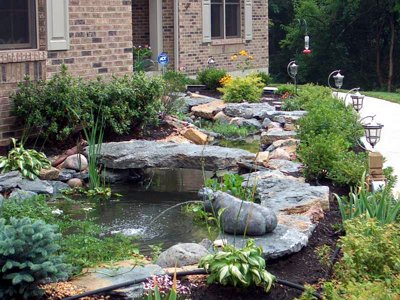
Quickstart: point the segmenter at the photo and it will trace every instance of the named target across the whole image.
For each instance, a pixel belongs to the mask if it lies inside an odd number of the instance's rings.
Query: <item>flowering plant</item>
[[[247,69],[251,68],[254,57],[250,55],[249,54],[246,50],[242,50],[236,54],[234,54],[231,56],[231,60],[237,62],[237,67],[242,70],[243,73],[246,69]]]
[[[158,275],[148,279],[144,284],[145,295],[147,296],[147,299],[153,299],[153,295],[155,299],[166,299],[170,300],[173,299],[177,299],[177,295],[186,296],[190,294],[190,289],[188,286],[182,285],[180,281],[176,279],[176,272],[173,278],[168,275]]]
[[[228,74],[226,75],[222,78],[221,78],[219,82],[222,85],[220,86],[224,86],[230,84],[232,82],[233,78],[231,75]]]

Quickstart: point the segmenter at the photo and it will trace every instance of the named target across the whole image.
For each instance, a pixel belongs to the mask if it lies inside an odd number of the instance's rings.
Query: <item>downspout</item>
[[[177,71],[179,71],[179,0],[174,0],[174,63],[174,69]]]

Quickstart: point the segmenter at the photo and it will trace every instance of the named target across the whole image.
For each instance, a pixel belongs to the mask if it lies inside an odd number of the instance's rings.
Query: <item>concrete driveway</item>
[[[400,195],[400,105],[398,104],[375,98],[369,97],[364,97],[364,105],[360,112],[360,117],[362,118],[367,116],[376,115],[375,121],[384,125],[380,142],[375,147],[374,151],[380,152],[386,159],[385,166],[390,166],[394,168],[394,172],[398,177],[398,181],[394,189],[394,195]],[[363,140],[364,144],[368,150],[373,150],[371,146]],[[349,95],[345,101],[351,106],[351,99]],[[339,97],[344,98],[345,93],[339,93]]]

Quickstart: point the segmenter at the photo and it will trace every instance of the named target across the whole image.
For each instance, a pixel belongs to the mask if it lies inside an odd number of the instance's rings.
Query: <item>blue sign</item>
[[[169,63],[169,58],[167,54],[168,53],[162,52],[158,55],[158,56],[157,60],[160,65],[165,66]]]

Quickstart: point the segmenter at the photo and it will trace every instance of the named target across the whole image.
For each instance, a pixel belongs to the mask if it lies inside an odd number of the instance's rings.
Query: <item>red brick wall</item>
[[[188,2],[180,1],[180,18],[179,39],[180,55],[179,68],[189,74],[193,74],[207,65],[207,60],[209,56],[213,56],[216,60],[217,66],[232,71],[237,69],[236,63],[231,61],[230,57],[235,53],[243,49],[247,50],[254,58],[252,68],[268,68],[268,3],[264,0],[253,0],[253,40],[248,42],[241,39],[213,41],[211,44],[202,42],[202,0],[192,0]],[[242,14],[242,38],[244,35],[244,1],[242,0],[241,10]]]
[[[33,80],[45,79],[57,72],[62,63],[66,64],[73,75],[91,78],[101,75],[106,76],[113,74],[120,75],[132,72],[132,2],[127,0],[69,0],[70,26],[70,51],[46,51],[47,38],[46,27],[46,0],[38,0],[39,41],[37,50],[0,51],[0,147],[9,143],[9,137],[20,135],[21,130],[14,125],[15,118],[11,116],[11,103],[9,96],[16,89],[18,82],[21,82],[26,74],[30,75]]]
[[[132,0],[132,23],[133,33],[132,31],[133,45],[136,46],[144,46],[150,44],[150,40],[149,17],[149,0]]]

